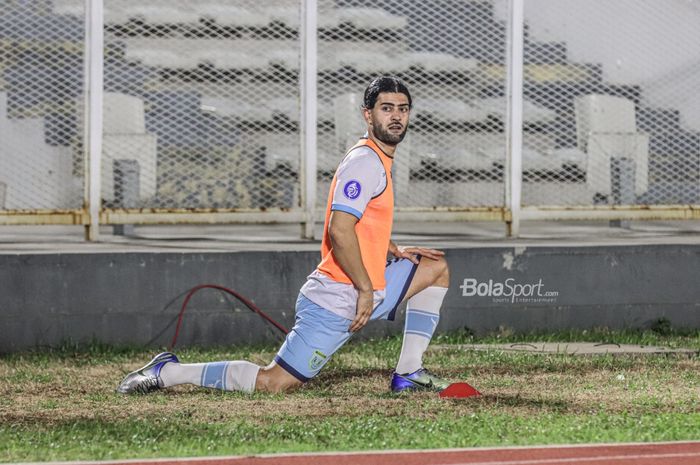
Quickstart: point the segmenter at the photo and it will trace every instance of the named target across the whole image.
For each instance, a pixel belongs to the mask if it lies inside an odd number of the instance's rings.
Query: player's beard
[[[386,130],[378,123],[374,122],[372,125],[373,134],[378,140],[386,144],[394,146],[401,142],[404,138],[408,128],[408,125],[405,126],[400,134],[393,133]]]

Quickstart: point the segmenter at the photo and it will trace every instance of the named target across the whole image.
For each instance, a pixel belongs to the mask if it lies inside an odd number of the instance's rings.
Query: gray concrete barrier
[[[83,254],[0,254],[0,353],[71,343],[97,342],[114,345],[165,346],[170,342],[185,292],[200,284],[221,284],[246,296],[283,325],[292,327],[297,291],[318,260],[318,252],[229,252],[225,253],[105,253]],[[700,245],[651,245],[643,246],[542,247],[517,248],[507,247],[446,249],[451,269],[451,288],[446,297],[438,331],[466,328],[480,334],[503,326],[517,332],[599,327],[620,328],[648,327],[660,318],[667,318],[674,327],[700,328],[700,288],[697,284],[700,267]],[[275,330],[241,304],[219,291],[206,289],[196,294],[189,303],[177,345],[223,345],[274,342],[279,338]],[[361,332],[360,337],[390,335],[402,330],[402,312],[396,322],[375,323]]]

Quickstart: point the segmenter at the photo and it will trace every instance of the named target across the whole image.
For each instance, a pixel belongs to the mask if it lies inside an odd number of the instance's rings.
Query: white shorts
[[[295,324],[275,358],[275,362],[301,381],[305,382],[314,377],[329,360],[332,355],[349,340],[352,334],[348,329],[352,321],[342,317],[316,304],[300,293],[297,300]],[[407,259],[393,259],[388,261],[385,269],[386,289],[386,296],[374,309],[370,319],[375,320],[381,319],[394,320],[396,311],[407,292],[418,265]]]

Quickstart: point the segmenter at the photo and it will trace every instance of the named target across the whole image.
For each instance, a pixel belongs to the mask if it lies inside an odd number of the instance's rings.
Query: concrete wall
[[[245,252],[241,253],[153,253],[0,255],[0,353],[64,343],[99,341],[107,344],[164,346],[169,343],[185,292],[199,284],[217,284],[232,288],[254,301],[259,307],[290,328],[293,322],[293,308],[298,289],[317,262],[318,252]],[[647,327],[660,317],[667,317],[675,327],[700,328],[700,286],[696,285],[700,261],[700,246],[682,245],[614,247],[560,247],[447,249],[447,257],[451,266],[452,286],[447,295],[439,331],[467,327],[479,333],[503,326],[522,332],[538,329]],[[262,319],[216,290],[202,290],[191,300],[177,345],[222,345],[274,341],[279,337]],[[363,336],[378,336],[402,330],[402,320],[377,323],[363,331]],[[522,293],[517,297],[510,294],[515,288]]]

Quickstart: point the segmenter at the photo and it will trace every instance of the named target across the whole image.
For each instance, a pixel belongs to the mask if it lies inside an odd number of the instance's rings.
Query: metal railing
[[[359,109],[361,92],[374,75],[396,74],[406,81],[414,96],[411,130],[397,153],[394,176],[398,220],[490,220],[506,222],[516,236],[520,220],[597,219],[700,219],[700,63],[699,10],[688,2],[643,0],[559,0],[429,0],[421,3],[392,0],[209,0],[195,3],[181,0],[4,0],[0,18],[0,224],[85,224],[89,239],[97,238],[98,225],[266,222],[305,223],[304,235],[311,236],[313,222],[320,219],[332,173],[347,148],[364,132]]]

